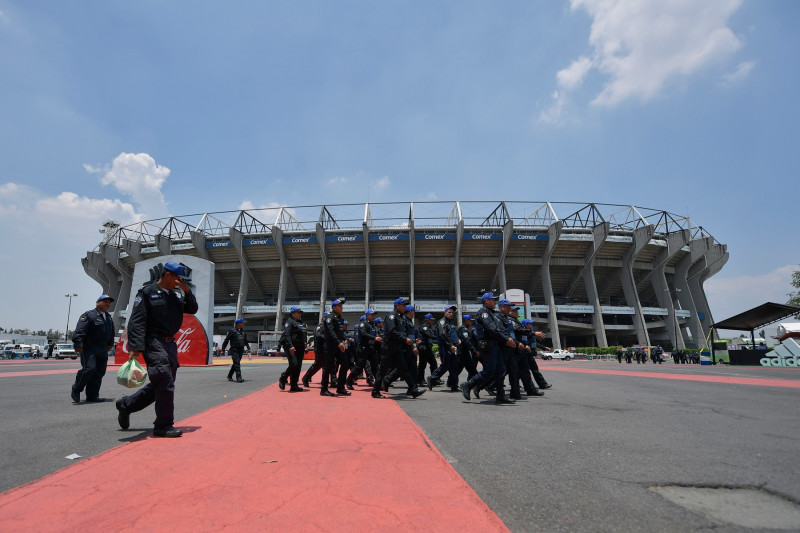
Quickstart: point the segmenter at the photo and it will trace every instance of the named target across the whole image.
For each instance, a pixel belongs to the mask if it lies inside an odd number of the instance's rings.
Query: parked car
[[[546,351],[542,353],[542,357],[544,360],[561,359],[565,361],[568,361],[575,356],[567,350],[556,349],[551,351]]]
[[[68,357],[74,360],[78,358],[78,354],[76,353],[72,344],[56,344],[53,350],[53,354],[52,354],[55,359],[63,359]]]

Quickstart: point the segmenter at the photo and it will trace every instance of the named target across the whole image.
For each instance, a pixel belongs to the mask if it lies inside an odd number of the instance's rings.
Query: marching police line
[[[454,324],[456,306],[448,306],[437,322],[431,314],[426,314],[419,328],[415,327],[415,309],[406,297],[394,300],[394,310],[382,320],[373,309],[367,309],[352,335],[342,315],[343,299],[335,299],[313,332],[315,361],[301,378],[300,374],[308,336],[300,308],[292,306],[279,343],[290,363],[279,379],[279,389],[294,392],[305,391],[316,374],[321,370],[321,396],[349,396],[357,380],[365,377],[373,398],[382,398],[394,381],[401,379],[407,384],[406,394],[415,399],[436,386],[445,385],[453,392],[461,392],[465,399],[479,398],[481,390],[495,397],[496,403],[507,404],[522,398],[522,391],[528,396],[542,396],[542,390],[551,387],[539,370],[535,357],[537,341],[544,338],[544,334],[534,330],[533,320],[518,320],[518,307],[488,291],[481,298],[482,306],[475,316],[463,314],[461,327]],[[442,364],[437,364],[433,349],[437,345]],[[467,381],[459,383],[459,375],[467,370]],[[509,395],[505,389],[506,375],[509,379]],[[425,376],[426,367],[431,373]]]

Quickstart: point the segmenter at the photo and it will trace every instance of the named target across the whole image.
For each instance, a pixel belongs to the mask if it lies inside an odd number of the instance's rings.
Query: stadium
[[[407,295],[420,311],[440,316],[446,305],[454,305],[464,313],[474,313],[480,306],[480,295],[487,290],[507,294],[546,334],[554,349],[572,346],[654,345],[683,348],[703,346],[713,320],[702,284],[728,262],[727,248],[687,216],[636,206],[593,203],[490,201],[441,202],[437,201],[271,207],[176,216],[121,226],[111,220],[104,225],[102,242],[82,260],[84,271],[116,299],[113,315],[117,327],[123,325],[136,262],[164,255],[193,256],[214,262],[214,334],[231,325],[236,315],[246,318],[249,330],[279,330],[290,306],[300,305],[306,322],[314,324],[333,298],[347,298],[343,314],[352,324],[368,306],[383,314],[391,309],[394,298]]]

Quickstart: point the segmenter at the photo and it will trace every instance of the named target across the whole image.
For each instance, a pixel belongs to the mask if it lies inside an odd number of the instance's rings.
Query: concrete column
[[[165,235],[159,234],[155,236],[155,244],[159,251],[160,255],[171,255],[172,251],[172,239]]]
[[[143,260],[144,258],[141,252],[142,246],[140,242],[136,241],[132,241],[128,239],[122,239],[122,250],[126,253],[137,263]]]
[[[668,338],[673,338],[675,347],[679,349],[685,349],[686,345],[679,323],[674,302],[674,297],[677,293],[669,285],[666,278],[665,268],[670,259],[676,255],[686,244],[690,238],[690,230],[684,230],[669,234],[666,238],[667,246],[654,261],[654,268],[647,277],[640,283],[640,287],[649,280],[652,284],[653,289],[660,307],[667,308],[668,314],[665,320],[665,326]]]
[[[649,346],[650,344],[649,333],[647,329],[642,310],[641,302],[637,290],[633,273],[633,265],[639,253],[647,244],[652,237],[655,231],[655,226],[649,225],[634,229],[633,242],[631,246],[623,259],[623,265],[620,271],[622,286],[628,305],[634,307],[634,326],[638,344]]]
[[[492,281],[492,286],[497,286],[500,293],[504,293],[508,290],[506,279],[505,260],[513,233],[513,220],[508,220],[503,227],[503,243],[501,252],[498,258],[498,266]]]
[[[245,304],[249,288],[249,270],[246,257],[243,251],[242,243],[243,239],[243,234],[238,230],[230,227],[229,232],[231,242],[239,257],[241,268],[240,280],[237,297],[236,312],[235,318],[242,318],[242,309]]]
[[[706,238],[692,240],[688,243],[689,249],[689,253],[676,265],[674,279],[675,288],[680,290],[677,295],[682,308],[690,311],[691,315],[688,320],[688,326],[692,336],[693,343],[699,346],[703,341],[705,335],[703,329],[696,312],[697,307],[694,303],[688,280],[690,276],[690,270],[697,262],[702,260],[714,240],[707,236]]]
[[[274,331],[282,331],[283,320],[282,319],[282,309],[284,302],[287,288],[288,276],[288,264],[283,246],[283,233],[279,226],[274,225],[271,230],[274,242],[277,248],[281,265],[281,269],[279,281],[278,295]],[[325,289],[323,285],[323,296]],[[320,311],[320,321],[322,312]],[[324,304],[324,300],[321,305]]]
[[[460,284],[460,251],[463,240],[464,228],[464,224],[463,219],[459,219],[456,228],[456,248],[454,258],[453,280],[452,280],[456,305],[458,309],[457,322],[459,327],[462,323],[461,313],[462,307],[462,300]]]
[[[415,229],[413,204],[411,202],[409,216],[409,233],[410,259],[411,257],[410,266],[410,292],[409,297],[411,305],[415,305]]]
[[[592,229],[593,239],[592,246],[586,255],[582,274],[588,302],[594,307],[594,311],[592,320],[595,337],[598,347],[607,347],[608,343],[603,319],[601,303],[599,297],[594,270],[594,265],[595,257],[603,243],[607,239],[610,229],[610,224],[607,222],[596,225]]]
[[[550,263],[553,250],[557,243],[563,228],[563,221],[556,221],[548,227],[548,243],[544,252],[541,271],[543,288],[545,303],[549,308],[549,314],[548,319],[553,347],[555,349],[561,349],[561,342],[555,303],[552,286],[550,270]]]
[[[369,227],[365,221],[362,225],[362,230],[365,249],[365,289],[364,308],[367,309],[370,307],[371,297],[371,268],[369,244]]]
[[[111,294],[115,299],[114,306],[114,310],[112,314],[112,318],[115,328],[115,333],[120,328],[123,322],[121,311],[127,308],[129,302],[132,285],[132,273],[128,267],[120,260],[120,249],[103,243],[99,248],[100,252],[108,263],[119,272],[122,282],[119,294]]]
[[[692,296],[692,302],[696,305],[691,314],[696,315],[703,332],[703,342],[698,343],[698,347],[705,347],[704,341],[708,337],[711,327],[714,322],[703,285],[706,280],[715,274],[727,263],[729,256],[726,245],[715,243],[711,246],[700,262],[696,263],[689,273],[688,285]],[[697,272],[693,272],[694,268],[701,266]],[[700,318],[701,311],[704,316]]]

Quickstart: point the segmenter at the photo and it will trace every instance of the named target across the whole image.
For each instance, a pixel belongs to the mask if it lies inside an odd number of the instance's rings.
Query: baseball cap
[[[429,314],[424,315],[424,319],[432,319],[434,318],[432,314],[431,313],[427,313]]]
[[[379,323],[383,321],[382,320],[380,317],[378,317],[375,319],[375,323]]]
[[[496,299],[495,295],[491,292],[487,292],[482,295],[481,300],[483,302],[487,300],[488,299]]]
[[[410,302],[408,298],[402,297],[400,298],[399,298],[394,301],[394,305],[405,304],[403,305],[408,305]]]
[[[366,315],[362,315],[360,318],[361,323],[362,322],[366,320]]]
[[[521,307],[517,305],[514,305],[511,307],[511,311],[513,311],[521,309]]]
[[[331,307],[334,307],[339,305],[343,305],[346,301],[343,297],[342,299],[337,299],[332,301]]]
[[[511,302],[507,299],[502,299],[498,301],[498,306],[510,306],[511,304]]]
[[[467,320],[473,320],[473,316],[472,318],[471,314],[464,314],[462,317],[462,319]]]
[[[171,272],[177,275],[182,277],[187,276],[187,271],[185,266],[174,262],[168,262],[163,265],[164,270]]]
[[[371,308],[368,308],[364,313],[364,315],[375,314],[375,310]]]
[[[445,307],[444,312],[445,312],[451,309],[454,310],[458,309],[455,307],[457,306],[452,305],[450,306]]]
[[[523,319],[521,323],[522,323],[522,325],[532,324],[536,322],[535,321],[530,319]]]
[[[292,306],[290,309],[290,314],[292,314],[296,312],[304,312],[297,306]]]
[[[409,304],[405,306],[405,312],[414,311],[416,311],[415,307],[412,305]]]
[[[102,294],[97,298],[96,302],[99,302],[107,299],[113,302],[115,299],[112,297],[106,294]]]
[[[244,323],[245,321],[245,320],[241,318],[237,318],[235,321],[235,325],[236,324]]]

